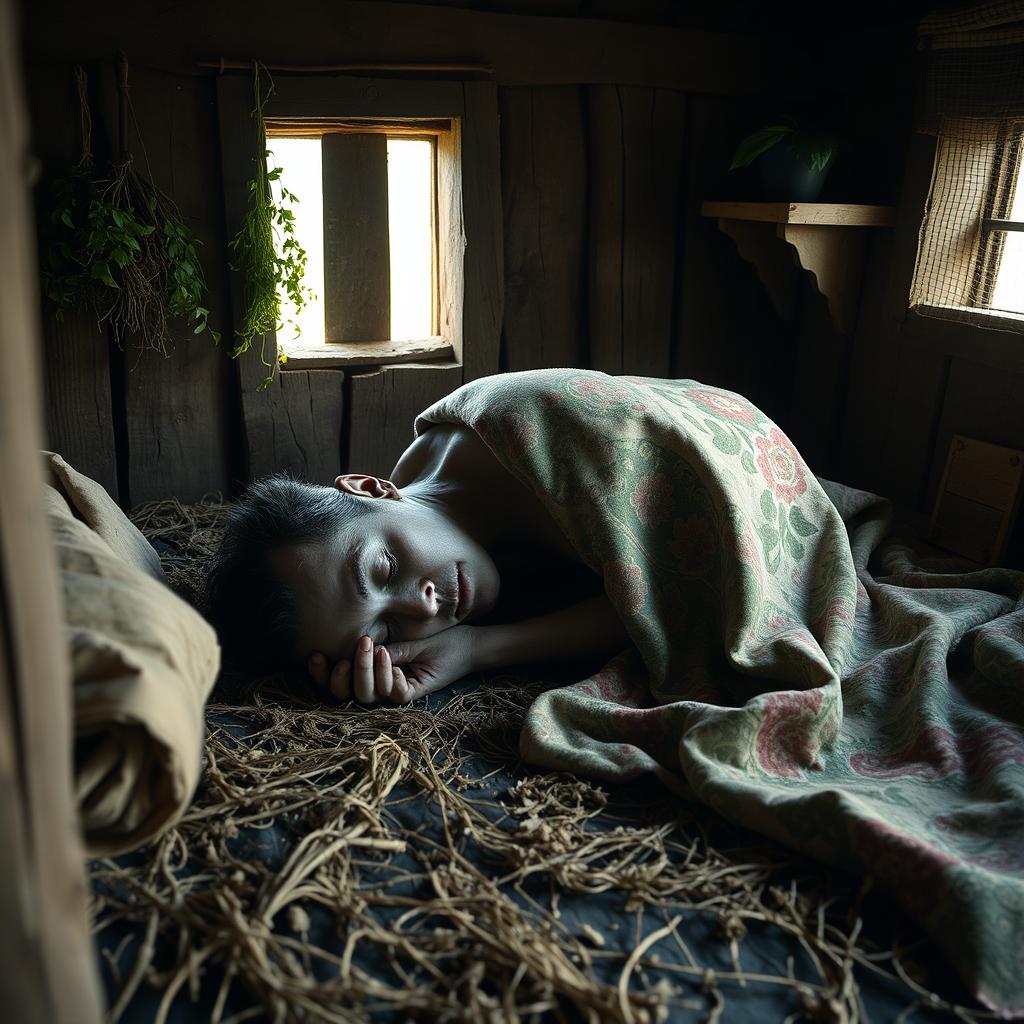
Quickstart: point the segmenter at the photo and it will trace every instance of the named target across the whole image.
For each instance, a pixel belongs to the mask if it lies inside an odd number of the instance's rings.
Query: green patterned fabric
[[[739,395],[698,384],[559,369],[499,375],[468,384],[418,417],[416,431],[454,421],[472,427],[514,476],[537,493],[584,561],[601,576],[634,644],[590,679],[545,693],[532,707],[520,742],[524,759],[603,780],[625,780],[650,771],[729,818],[837,866],[873,875],[924,925],[983,1004],[1007,1013],[1024,1013],[1024,574],[1000,569],[960,573],[928,571],[912,562],[909,550],[885,541],[889,506],[878,497],[815,478],[779,427]]]

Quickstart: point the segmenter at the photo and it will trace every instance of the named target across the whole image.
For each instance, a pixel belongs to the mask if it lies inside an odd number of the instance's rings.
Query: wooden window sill
[[[920,305],[912,308],[910,312],[922,317],[950,320],[960,323],[970,323],[983,328],[1024,334],[1024,313],[1017,313],[1009,311],[961,305],[940,306],[936,305]]]
[[[290,370],[304,370],[340,367],[377,366],[393,364],[453,359],[455,350],[448,340],[438,335],[425,339],[392,340],[361,342],[329,342],[314,346],[284,349],[287,359],[282,368],[286,372]]]

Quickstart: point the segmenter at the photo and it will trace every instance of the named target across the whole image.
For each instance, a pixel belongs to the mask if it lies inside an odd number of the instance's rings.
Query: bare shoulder
[[[435,476],[455,477],[503,474],[503,470],[495,457],[472,429],[460,424],[438,424],[417,437],[404,452],[395,467],[391,479],[400,488],[420,480]]]

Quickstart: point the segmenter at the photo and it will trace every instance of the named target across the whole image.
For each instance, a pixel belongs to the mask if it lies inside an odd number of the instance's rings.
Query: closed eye
[[[391,582],[397,571],[397,561],[393,555],[389,551],[385,549],[383,553],[389,564],[389,570],[386,580],[387,584]]]

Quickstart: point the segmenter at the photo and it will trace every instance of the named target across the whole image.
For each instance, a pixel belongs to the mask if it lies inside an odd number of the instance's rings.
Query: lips
[[[463,571],[461,563],[456,563],[456,576],[457,592],[456,605],[454,614],[457,621],[461,621],[467,613],[470,605],[471,591],[470,585]]]

